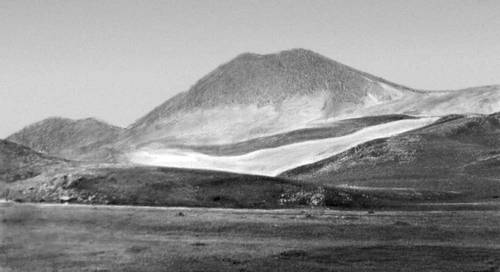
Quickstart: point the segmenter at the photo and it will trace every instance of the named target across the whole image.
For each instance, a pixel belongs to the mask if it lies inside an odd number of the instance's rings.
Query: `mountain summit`
[[[276,54],[262,55],[247,53],[241,54],[231,61],[220,66],[197,82],[188,92],[183,93],[164,103],[132,125],[132,128],[141,127],[173,114],[178,111],[197,109],[206,109],[223,106],[240,105],[247,105],[251,104],[261,107],[268,105],[279,105],[288,99],[298,96],[308,96],[323,92],[328,93],[333,101],[339,103],[357,103],[371,91],[380,99],[391,99],[390,94],[383,95],[383,88],[373,81],[379,81],[402,90],[410,90],[410,89],[361,72],[308,50],[302,49],[294,49]]]
[[[264,55],[245,53],[220,66],[197,82],[192,88],[171,98],[131,125],[121,142],[134,146],[141,146],[153,144],[162,146],[174,143],[189,144],[215,144],[230,143],[316,125],[326,120],[389,114],[430,115],[442,115],[467,112],[484,113],[492,113],[500,107],[500,87],[491,86],[454,91],[446,91],[432,92],[412,89],[360,71],[308,50],[294,49],[273,54]]]

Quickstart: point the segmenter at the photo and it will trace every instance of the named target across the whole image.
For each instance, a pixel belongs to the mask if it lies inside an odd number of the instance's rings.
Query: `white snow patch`
[[[388,137],[421,127],[434,122],[439,118],[435,117],[426,118],[403,120],[391,122],[366,128],[345,136],[318,140],[314,140],[255,151],[243,155],[233,156],[213,156],[191,151],[179,149],[160,149],[156,150],[148,149],[143,149],[129,154],[130,161],[137,164],[185,168],[217,170],[242,173],[272,176],[277,175],[282,172],[302,165],[312,163],[332,156],[364,142],[378,138]]]

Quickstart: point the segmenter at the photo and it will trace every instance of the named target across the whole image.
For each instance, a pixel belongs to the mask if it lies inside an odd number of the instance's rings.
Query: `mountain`
[[[500,197],[500,113],[485,115],[455,115],[444,117],[433,124],[392,137],[378,139],[364,143],[329,158],[299,167],[282,173],[279,177],[294,179],[316,183],[356,186],[426,189],[440,191],[454,191],[467,192],[472,197]]]
[[[328,205],[348,201],[359,203],[386,200],[406,200],[452,199],[462,192],[471,198],[500,197],[500,113],[493,113],[500,111],[500,86],[485,86],[459,90],[431,91],[412,89],[360,71],[307,50],[295,49],[267,55],[243,54],[220,66],[200,80],[188,90],[168,100],[127,128],[119,128],[91,118],[78,120],[50,118],[31,125],[12,135],[0,144],[0,180],[4,181],[0,191],[6,198],[33,201],[55,201],[72,199],[81,203],[96,203],[241,207],[280,207],[284,200],[309,204],[318,196]]]
[[[111,155],[106,153],[108,149],[102,147],[114,142],[123,131],[123,129],[92,118],[77,120],[62,118],[49,118],[35,123],[8,137],[7,140],[29,147],[36,151],[43,153],[68,159],[79,160],[84,160],[89,158],[102,160]]]
[[[0,140],[0,182],[10,182],[30,178],[39,175],[48,167],[66,163],[65,161],[57,158],[42,154],[24,146],[5,140]]]
[[[152,146],[157,147],[177,145],[212,145],[229,144],[305,128],[334,120],[377,115],[400,114],[423,116],[445,115],[456,113],[492,113],[500,108],[500,86],[489,86],[453,91],[428,91],[418,90],[399,85],[355,69],[305,49],[296,49],[273,54],[262,55],[245,53],[220,66],[200,80],[186,92],[181,93],[168,100],[131,125],[120,141],[123,147],[135,147]]]
[[[429,125],[442,116],[458,113],[490,114],[500,109],[500,86],[486,86],[453,91],[428,91],[412,89],[363,72],[304,49],[295,49],[272,54],[262,55],[245,53],[220,66],[200,80],[186,92],[181,93],[168,100],[124,130],[93,119],[74,120],[59,118],[51,118],[32,125],[9,137],[8,140],[25,145],[37,151],[72,160],[98,162],[129,162],[146,165],[226,171],[257,175],[273,176],[287,170],[328,158],[365,142],[380,138],[391,137]]]

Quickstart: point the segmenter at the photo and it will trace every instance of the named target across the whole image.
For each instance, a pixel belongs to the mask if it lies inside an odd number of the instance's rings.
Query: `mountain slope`
[[[60,164],[65,164],[65,161],[57,158],[48,156],[38,152],[34,151],[27,147],[5,140],[0,140],[0,181],[9,182],[30,178],[40,174],[48,167]]]
[[[302,129],[251,139],[246,141],[222,145],[186,145],[172,146],[175,148],[190,150],[208,155],[225,156],[241,155],[263,149],[275,148],[281,146],[308,141],[345,136],[351,134],[368,127],[395,121],[417,118],[405,115],[381,115],[379,116],[372,116],[335,121],[329,124],[322,124],[321,126]]]
[[[253,54],[242,54],[229,62],[220,66],[197,82],[189,91],[179,94],[156,108],[151,112],[134,123],[120,141],[123,147],[150,145],[212,145],[229,144],[310,127],[319,123],[342,119],[376,115],[395,114],[404,114],[424,116],[442,115],[467,112],[482,113],[491,113],[500,109],[500,86],[489,86],[453,91],[432,92],[417,90],[402,86],[357,70],[310,51],[301,49],[295,49],[274,54],[263,55]]]
[[[114,142],[123,131],[123,129],[118,127],[113,126],[92,118],[77,120],[62,118],[49,118],[35,123],[8,137],[7,140],[27,146],[39,152],[68,159],[81,159],[91,153],[99,153],[100,159],[105,159],[107,155],[105,149],[101,149],[102,146]]]
[[[279,176],[283,177],[320,183],[378,187],[405,187],[443,191],[448,190],[470,192],[472,196],[500,196],[500,112],[489,115],[458,115],[446,117],[431,125],[392,137],[374,140],[364,143],[344,152],[323,160],[286,171]]]
[[[395,135],[433,123],[437,118],[417,118],[393,121],[367,127],[343,136],[297,142],[272,148],[266,148],[235,156],[212,156],[192,151],[173,148],[153,149],[145,148],[128,154],[130,161],[138,164],[185,168],[208,169],[261,175],[274,176],[283,171],[305,164],[314,162],[328,157],[343,151],[361,143],[377,138]]]

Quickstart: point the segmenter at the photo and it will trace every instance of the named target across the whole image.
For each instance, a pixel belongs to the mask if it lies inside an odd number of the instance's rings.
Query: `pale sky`
[[[479,85],[500,84],[500,0],[445,1],[399,0],[333,1],[211,0],[144,1],[116,0],[48,0],[42,1],[0,0],[0,138],[5,137],[28,124],[52,116],[75,118],[95,117],[120,126],[126,126],[175,94],[186,90],[205,74],[243,52],[270,53],[293,48],[306,48],[353,67],[410,87],[429,89],[453,89]]]

